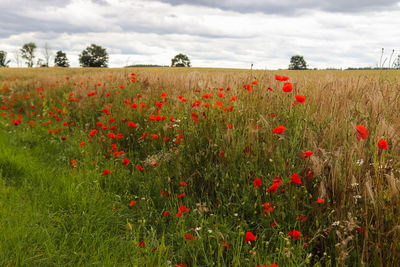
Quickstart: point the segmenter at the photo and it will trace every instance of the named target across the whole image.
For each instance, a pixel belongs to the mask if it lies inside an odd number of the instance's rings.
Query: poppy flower
[[[137,126],[134,122],[130,121],[129,123],[128,121],[128,127],[136,128]]]
[[[169,211],[165,211],[164,214],[164,216],[169,217],[170,215]]]
[[[245,239],[245,243],[252,242],[250,241],[254,241],[258,238],[255,236],[254,235],[254,234],[250,232],[246,232]]]
[[[321,198],[319,198],[315,201],[318,203],[324,203],[325,199]]]
[[[122,161],[122,164],[126,167],[129,163],[129,159],[128,158],[124,158]]]
[[[144,169],[142,166],[138,165],[136,167],[137,170],[141,171],[145,170]]]
[[[259,188],[262,184],[262,180],[259,178],[258,178],[254,180],[253,183],[255,188]]]
[[[293,173],[293,175],[292,175],[290,183],[293,183],[302,184],[301,179],[297,173]]]
[[[185,193],[183,193],[179,195],[178,194],[177,198],[181,198],[185,196]]]
[[[131,207],[135,205],[136,201],[135,200],[131,200],[129,206]]]
[[[279,127],[275,127],[273,130],[274,133],[279,134],[283,134],[281,133],[287,129],[287,128],[283,126],[277,126]]]
[[[145,242],[146,241],[142,240],[140,241],[139,242],[138,247],[143,248],[145,248]]]
[[[183,181],[181,181],[180,184],[180,186],[187,186],[187,183]]]
[[[251,82],[253,83],[251,84],[257,85],[259,83],[257,82],[259,81],[255,80]]]
[[[298,231],[294,229],[294,230],[288,232],[288,233],[293,239],[298,240],[299,240],[300,236],[301,236],[301,232]]]
[[[357,140],[364,139],[368,137],[369,135],[369,133],[367,129],[362,125],[357,125],[356,128],[356,136]]]
[[[266,190],[270,192],[273,191],[271,192],[276,193],[277,190],[279,185],[282,183],[282,179],[281,181],[280,177],[274,177],[274,179],[273,184]]]
[[[378,141],[378,144],[379,148],[383,149],[384,150],[388,149],[388,144],[386,140],[384,139],[382,139]]]
[[[303,157],[306,158],[310,157],[310,156],[314,153],[310,151],[307,151],[303,152]]]
[[[284,83],[283,89],[282,87],[283,92],[291,92],[293,89],[293,85],[291,83],[287,82],[288,83]]]
[[[104,170],[104,174],[103,172],[104,176],[106,176],[111,172],[108,170]]]
[[[229,243],[224,240],[223,239],[224,246],[224,250],[229,250],[230,248],[230,243]]]
[[[92,137],[98,133],[99,132],[95,129],[93,130],[88,134],[91,136]]]
[[[185,238],[191,241],[195,240],[195,237],[190,234],[185,234]]]
[[[191,210],[187,208],[187,207],[183,205],[179,207],[180,212],[188,212]]]
[[[250,84],[247,84],[245,87],[245,89],[249,92],[251,92],[252,88]]]
[[[305,102],[306,98],[305,96],[301,95],[295,95],[295,96],[297,103],[303,104]]]
[[[263,204],[264,208],[264,213],[268,212],[269,213],[273,211],[274,209],[272,206],[271,202],[267,202]]]

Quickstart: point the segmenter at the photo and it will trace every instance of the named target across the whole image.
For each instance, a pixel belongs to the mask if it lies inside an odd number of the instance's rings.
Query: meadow
[[[307,266],[395,266],[400,261],[399,216],[400,198],[400,74],[399,70],[353,71],[274,71],[194,68],[76,69],[48,68],[22,69],[2,68],[0,75],[0,266]]]

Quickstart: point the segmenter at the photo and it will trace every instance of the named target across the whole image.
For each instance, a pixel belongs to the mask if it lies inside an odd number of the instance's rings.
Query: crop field
[[[23,69],[1,68],[0,76],[0,266],[304,266],[396,266],[400,260],[400,72],[395,70],[348,71],[271,71],[230,69],[166,68],[103,69],[91,68],[45,68]]]

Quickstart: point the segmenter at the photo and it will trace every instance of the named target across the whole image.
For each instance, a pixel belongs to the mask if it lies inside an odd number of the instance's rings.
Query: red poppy
[[[255,188],[259,188],[262,184],[262,180],[259,178],[258,178],[254,180],[253,183]]]
[[[380,148],[384,150],[388,149],[388,144],[386,140],[384,139],[380,139],[378,142],[379,149]]]
[[[93,130],[88,134],[91,136],[92,137],[98,133],[99,132],[95,129]]]
[[[156,134],[152,134],[152,139],[158,139],[159,136]]]
[[[298,240],[299,240],[299,239],[301,235],[301,234],[300,232],[296,230],[291,230],[293,231],[289,231],[288,233],[293,239]]]
[[[145,248],[145,242],[146,241],[142,240],[140,241],[139,242],[138,247],[143,248]]]
[[[369,133],[367,129],[362,125],[357,125],[356,128],[356,134],[357,140],[364,139],[368,137],[369,135]]]
[[[169,211],[165,211],[164,214],[164,216],[169,217],[170,215]]]
[[[252,84],[257,85],[258,83],[257,79],[256,81],[255,79],[252,83]]]
[[[264,208],[264,213],[268,212],[269,213],[273,211],[274,209],[271,203],[272,202],[267,202],[263,204]]]
[[[254,241],[258,238],[255,236],[254,235],[254,234],[250,232],[246,232],[245,239],[245,243],[252,242],[250,241]]]
[[[315,201],[318,203],[324,203],[325,199],[321,198],[319,198]]]
[[[180,184],[180,186],[187,186],[187,183],[183,181],[181,181]]]
[[[185,196],[185,193],[183,193],[179,195],[178,194],[177,198],[181,198]]]
[[[131,207],[135,205],[136,201],[135,200],[131,200],[129,206]]]
[[[282,183],[282,179],[281,181],[280,177],[274,177],[274,179],[273,183],[267,190],[267,191],[276,193],[277,190],[279,185]]]
[[[301,95],[295,95],[295,96],[297,103],[303,104],[305,102],[306,98],[305,96]]]
[[[185,234],[185,238],[191,241],[195,240],[195,237],[190,234]]]
[[[187,208],[185,208],[187,207],[183,205],[179,207],[180,212],[188,212],[191,210]]]
[[[293,89],[293,85],[291,83],[287,82],[288,83],[284,83],[283,89],[282,87],[283,92],[291,92]]]
[[[137,126],[134,122],[130,121],[129,123],[128,121],[128,127],[136,128]]]
[[[223,239],[224,246],[224,250],[229,250],[230,248],[230,243],[229,243],[224,240]]]
[[[125,158],[122,160],[122,164],[126,167],[129,163],[129,159]]]
[[[136,167],[137,170],[141,171],[145,170],[144,169],[142,166],[138,165]]]
[[[310,151],[306,151],[304,152],[303,153],[304,158],[308,158],[309,157],[314,153]]]
[[[283,126],[277,126],[279,127],[275,127],[273,130],[274,133],[279,134],[283,134],[281,133],[287,129],[287,128]]]
[[[252,88],[250,84],[247,84],[245,87],[245,89],[249,92],[251,92]]]
[[[302,184],[301,179],[297,173],[293,173],[293,175],[292,175],[290,183],[293,183]]]

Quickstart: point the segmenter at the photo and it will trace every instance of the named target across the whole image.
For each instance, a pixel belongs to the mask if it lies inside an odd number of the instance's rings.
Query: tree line
[[[79,62],[81,67],[108,67],[109,56],[105,48],[95,44],[92,44],[85,48],[79,55]],[[19,65],[20,56],[24,60],[27,67],[33,67],[34,65],[37,54],[37,47],[35,43],[31,42],[23,45],[21,49],[15,53],[15,57],[18,67]],[[171,67],[190,67],[191,65],[189,57],[183,54],[177,54],[171,61]],[[65,52],[58,50],[54,57],[54,66],[59,67],[70,67],[69,61]],[[42,54],[43,58],[37,58],[36,65],[40,67],[49,67],[51,55],[47,44],[46,42]],[[0,67],[6,67],[10,64],[11,60],[7,59],[7,52],[0,50]]]

